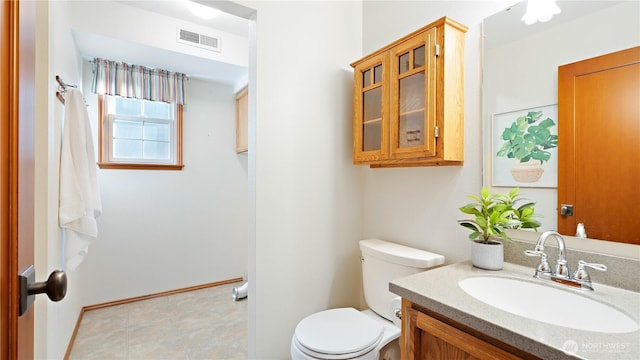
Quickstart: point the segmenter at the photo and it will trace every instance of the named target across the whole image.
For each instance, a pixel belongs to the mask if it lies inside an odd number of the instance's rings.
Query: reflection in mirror
[[[513,179],[507,182],[496,181],[494,173],[510,171],[502,168],[493,148],[499,145],[504,129],[497,129],[496,118],[500,121],[515,121],[522,116],[532,116],[531,111],[544,110],[557,104],[557,86],[558,66],[633,47],[640,45],[640,33],[637,28],[640,23],[640,1],[557,1],[562,12],[547,22],[526,25],[521,19],[526,9],[526,3],[519,3],[485,19],[483,23],[484,40],[483,45],[483,149],[484,171],[483,186],[505,192],[511,187],[519,186],[523,195],[537,203],[536,210],[543,215],[541,230],[557,230],[557,197],[556,180],[557,154],[554,148],[547,149],[551,154],[551,158],[543,164],[544,171],[540,180],[532,182],[523,182]],[[556,124],[548,129],[557,135],[557,116],[552,112],[542,114],[541,121],[551,118]],[[563,144],[560,137],[557,144]]]

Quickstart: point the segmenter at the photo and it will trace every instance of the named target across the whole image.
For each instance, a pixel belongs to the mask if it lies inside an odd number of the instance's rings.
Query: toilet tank
[[[393,321],[393,315],[391,309],[391,301],[398,296],[388,291],[390,281],[416,273],[421,272],[428,268],[443,264],[445,259],[443,255],[433,253],[377,239],[360,240],[364,296],[369,308],[386,319]]]

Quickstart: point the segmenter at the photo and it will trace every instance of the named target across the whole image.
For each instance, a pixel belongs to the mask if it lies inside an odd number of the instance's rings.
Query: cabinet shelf
[[[409,116],[411,115],[423,113],[425,110],[425,108],[420,108],[418,109],[410,110],[399,113],[399,116]]]
[[[372,119],[364,121],[363,122],[364,125],[366,125],[374,123],[378,123],[382,121],[382,118],[375,118],[377,119]]]

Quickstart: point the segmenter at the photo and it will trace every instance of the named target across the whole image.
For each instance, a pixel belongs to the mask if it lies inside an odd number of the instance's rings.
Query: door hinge
[[[440,137],[439,136],[439,128],[436,124],[434,134],[435,139],[436,138]]]
[[[435,55],[436,57],[440,55],[440,46],[441,45],[437,44],[435,46]]]

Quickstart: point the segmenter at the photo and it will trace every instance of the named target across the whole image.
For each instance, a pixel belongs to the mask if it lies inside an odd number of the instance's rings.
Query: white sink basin
[[[527,318],[551,324],[575,329],[606,333],[626,333],[638,330],[640,326],[635,320],[623,312],[615,308],[577,293],[538,283],[510,278],[491,276],[479,276],[462,279],[458,285],[467,293],[473,297],[485,303],[505,311]]]

